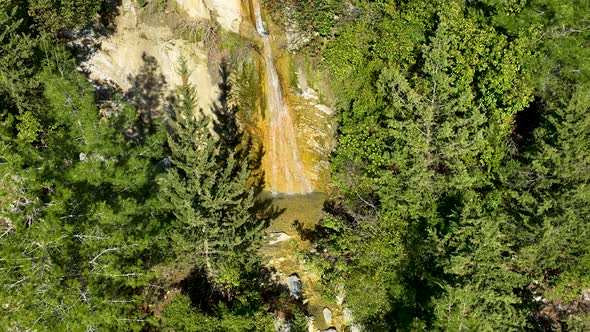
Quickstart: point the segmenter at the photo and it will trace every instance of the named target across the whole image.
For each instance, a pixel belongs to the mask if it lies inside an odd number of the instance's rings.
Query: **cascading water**
[[[295,137],[295,132],[292,120],[282,92],[279,76],[273,60],[272,50],[268,33],[264,27],[262,19],[260,6],[257,0],[252,0],[256,22],[256,28],[261,37],[263,44],[263,56],[265,61],[266,91],[267,105],[270,116],[266,157],[271,170],[266,176],[270,191],[277,193],[287,193],[291,194],[312,192],[312,188],[309,180],[305,174],[303,164],[299,157],[298,147]]]

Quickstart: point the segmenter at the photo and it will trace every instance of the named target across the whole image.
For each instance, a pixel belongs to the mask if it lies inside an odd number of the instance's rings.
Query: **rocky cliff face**
[[[127,95],[139,95],[147,111],[156,112],[167,105],[166,99],[181,82],[177,70],[180,58],[184,58],[191,72],[190,80],[197,90],[199,108],[207,112],[215,105],[219,105],[221,95],[219,71],[220,59],[228,56],[219,48],[231,34],[240,43],[250,45],[248,54],[237,59],[230,59],[234,63],[249,62],[257,65],[264,86],[260,87],[257,107],[264,115],[259,118],[248,120],[258,121],[258,135],[266,153],[264,164],[268,190],[280,193],[301,193],[326,190],[328,170],[327,157],[333,145],[330,109],[324,105],[316,86],[307,83],[308,77],[296,56],[283,50],[288,48],[288,35],[276,28],[260,33],[256,28],[253,2],[234,0],[153,0],[140,7],[137,0],[123,0],[116,18],[114,32],[92,41],[100,46],[81,66],[88,72],[91,80],[106,82],[121,89]],[[259,12],[258,20],[262,22]]]
[[[175,0],[178,5],[188,13],[190,17],[200,19],[214,19],[219,23],[222,28],[239,34],[240,23],[242,22],[242,14],[240,0]]]
[[[110,82],[125,92],[133,89],[139,78],[150,76],[158,78],[158,85],[142,87],[146,89],[160,89],[163,95],[172,91],[180,82],[180,78],[176,71],[180,58],[184,57],[192,71],[191,81],[197,89],[200,108],[207,110],[216,99],[219,93],[217,86],[212,80],[208,63],[206,46],[202,43],[190,42],[180,37],[171,27],[180,22],[192,21],[194,27],[204,26],[207,20],[215,20],[224,29],[237,33],[242,19],[239,0],[178,0],[165,8],[164,12],[151,16],[133,0],[124,0],[119,9],[120,13],[115,22],[116,30],[113,34],[99,39],[100,49],[81,65],[89,74],[90,78],[96,81]]]

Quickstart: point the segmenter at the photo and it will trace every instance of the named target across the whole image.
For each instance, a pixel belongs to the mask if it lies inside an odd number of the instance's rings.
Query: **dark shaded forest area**
[[[331,75],[338,119],[337,146],[330,159],[334,192],[325,206],[326,217],[307,235],[319,249],[304,255],[321,270],[327,293],[333,284],[343,285],[355,325],[367,331],[577,331],[590,330],[590,3],[585,0],[271,0],[261,3],[277,23],[296,30],[308,40],[303,50]],[[224,105],[211,111],[218,116],[192,115],[197,103],[186,63],[179,63],[178,73],[184,78],[175,95],[162,100],[150,58],[146,56],[143,75],[128,78],[134,88],[126,95],[107,85],[92,84],[76,66],[84,51],[67,46],[73,33],[92,25],[99,34],[112,33],[118,2],[111,0],[0,0],[0,330],[95,331],[99,330],[190,331],[274,331],[275,312],[283,312],[294,331],[305,330],[305,310],[277,285],[273,286],[257,252],[265,240],[264,229],[279,213],[269,201],[257,199],[263,184],[253,180],[259,157],[235,123],[236,109]]]

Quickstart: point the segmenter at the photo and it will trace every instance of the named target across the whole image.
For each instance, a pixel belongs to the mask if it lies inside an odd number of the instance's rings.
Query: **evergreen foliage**
[[[125,116],[133,116],[133,109],[114,118],[99,117],[92,89],[62,49],[46,50],[49,60],[34,78],[43,87],[45,106],[42,112],[28,111],[17,117],[15,140],[3,134],[5,163],[3,163],[2,210],[4,233],[2,240],[2,316],[10,318],[2,323],[5,329],[20,328],[58,330],[117,329],[143,321],[136,310],[143,300],[137,291],[154,277],[147,267],[153,264],[159,250],[157,241],[160,221],[154,213],[156,200],[144,194],[155,188],[155,168],[151,158],[163,153],[154,148],[138,147],[126,141],[122,134]],[[155,135],[151,138],[153,147],[163,146],[162,135]]]
[[[232,147],[223,145],[212,133],[210,117],[196,110],[196,99],[194,89],[188,81],[189,73],[184,60],[180,66],[179,73],[184,82],[178,89],[178,100],[170,126],[173,133],[167,140],[171,151],[170,160],[172,165],[162,182],[163,194],[168,198],[177,221],[172,227],[172,239],[174,252],[185,260],[188,256],[196,266],[204,269],[211,280],[230,292],[233,287],[239,286],[240,275],[244,268],[252,267],[256,260],[256,252],[262,243],[264,222],[256,216],[254,190],[245,188],[249,172],[246,158],[239,160],[236,151],[231,151]]]
[[[245,186],[249,173],[247,161],[235,147],[221,145],[209,129],[209,119],[192,117],[195,90],[186,83],[179,92],[176,122],[171,122],[171,135],[159,118],[148,119],[150,130],[137,132],[146,126],[146,117],[119,96],[113,100],[108,111],[99,110],[94,89],[83,74],[77,71],[75,61],[58,37],[64,30],[84,26],[95,15],[100,1],[80,7],[82,15],[64,15],[64,11],[77,10],[73,3],[2,1],[0,5],[0,220],[0,330],[139,330],[160,325],[152,310],[170,285],[158,275],[162,268],[180,262],[197,270],[206,266],[214,282],[210,288],[221,288],[228,304],[227,319],[209,312],[202,314],[210,320],[209,330],[225,326],[263,326],[271,319],[264,310],[260,296],[246,291],[252,284],[244,278],[258,265],[256,251],[264,234],[265,218],[254,198],[254,191]],[[77,21],[42,19],[45,25],[34,25],[39,15],[64,16]],[[188,219],[190,211],[172,204],[183,204],[181,198],[193,203],[195,218]],[[168,193],[192,189],[192,196],[175,196]],[[204,244],[210,248],[209,259],[199,254]],[[206,226],[204,233],[195,226]],[[248,309],[234,305],[235,300]]]
[[[551,317],[545,313],[551,304],[568,300],[573,305],[587,292],[582,283],[588,249],[587,238],[588,227],[585,165],[587,145],[585,138],[588,99],[586,62],[588,29],[579,23],[588,19],[588,4],[572,1],[488,2],[484,1],[351,2],[342,20],[354,20],[351,24],[334,25],[335,36],[326,40],[322,55],[335,81],[340,105],[338,146],[332,161],[334,177],[345,206],[336,211],[336,223],[325,220],[322,229],[332,235],[318,239],[319,244],[332,252],[327,258],[331,284],[338,280],[347,286],[347,302],[357,321],[370,330],[414,329],[439,330],[518,330],[568,326],[567,320],[583,326],[583,310]]]
[[[454,0],[364,1],[307,0],[263,2],[276,19],[314,43],[308,43],[332,77],[338,112],[338,144],[331,161],[336,192],[313,239],[319,250],[308,254],[322,273],[326,294],[337,294],[336,285],[345,287],[344,305],[351,310],[355,321],[368,331],[422,330],[431,331],[573,331],[590,329],[590,149],[590,43],[590,3],[577,0]],[[75,331],[106,330],[215,331],[275,331],[273,310],[288,312],[298,329],[306,322],[301,310],[272,289],[258,255],[266,226],[274,214],[259,200],[253,153],[235,122],[238,108],[248,109],[242,116],[255,114],[258,79],[254,65],[236,69],[236,77],[250,82],[222,81],[222,90],[237,86],[233,94],[223,90],[221,105],[208,112],[196,109],[196,93],[185,61],[180,62],[179,74],[182,78],[168,117],[148,117],[139,99],[117,96],[107,113],[94,97],[96,92],[65,47],[67,35],[94,24],[114,4],[107,0],[0,0],[0,330]],[[155,10],[159,3],[140,2]]]

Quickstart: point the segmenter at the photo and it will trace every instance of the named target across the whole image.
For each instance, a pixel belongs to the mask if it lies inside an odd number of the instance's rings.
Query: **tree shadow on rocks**
[[[78,64],[86,62],[100,49],[101,39],[111,35],[117,30],[117,23],[116,18],[121,14],[119,9],[123,0],[103,0],[98,13],[100,18],[90,23],[88,26],[80,30],[62,32],[62,34],[69,42],[68,47],[75,57]]]
[[[251,176],[248,185],[253,189],[257,199],[254,208],[259,218],[264,221],[265,227],[268,227],[271,221],[282,214],[285,211],[272,206],[272,198],[260,195],[264,189],[264,172],[262,166],[264,151],[261,145],[256,145],[251,137],[243,129],[237,119],[237,115],[240,110],[239,106],[235,105],[230,105],[228,102],[232,89],[232,85],[229,80],[230,70],[227,62],[222,61],[219,67],[219,81],[218,86],[220,91],[218,101],[212,104],[211,109],[213,117],[213,129],[219,140],[221,148],[221,158],[228,158],[232,153],[237,160],[247,160],[247,166]]]
[[[217,103],[213,103],[211,107],[212,112],[215,118],[213,129],[218,136],[221,144],[226,147],[233,150],[240,148],[244,134],[239,125],[237,119],[238,107],[228,105],[228,99],[232,91],[232,86],[229,80],[229,70],[226,62],[221,62],[219,69],[219,80],[218,87],[220,91]]]
[[[306,226],[305,224],[298,220],[293,220],[293,226],[302,240],[305,241],[310,241],[317,244],[340,232],[340,230],[331,226],[327,223],[325,218],[322,218],[318,224],[311,228]],[[339,221],[337,222],[349,228],[357,227],[358,221],[348,208],[345,207],[342,203],[335,200],[325,200],[323,208],[323,212],[330,216],[331,216]]]
[[[165,96],[166,81],[164,76],[161,72],[157,61],[153,56],[143,53],[142,58],[143,64],[137,75],[128,77],[131,87],[126,94],[126,98],[135,106],[138,116],[135,126],[126,132],[127,138],[135,141],[140,144],[144,142],[145,136],[156,132],[162,118],[167,109],[173,102],[170,96]]]
[[[99,12],[100,20],[99,18],[100,28],[99,32],[101,36],[107,36],[115,32],[117,27],[116,22],[116,18],[121,14],[119,9],[122,3],[122,0],[103,0]]]

